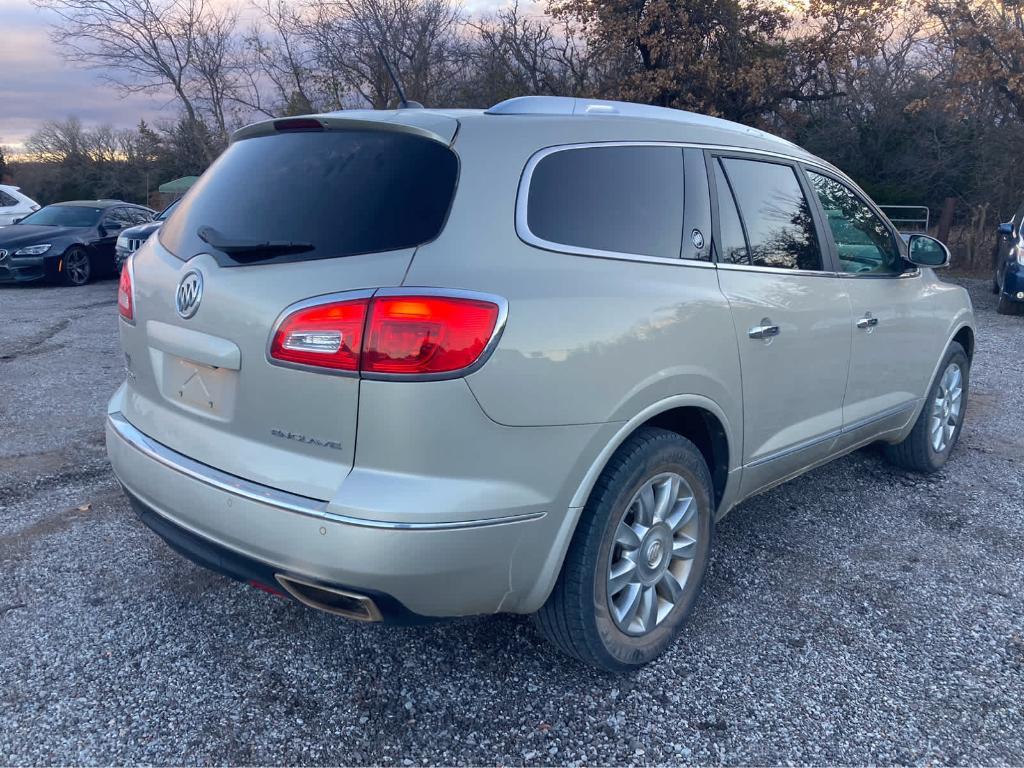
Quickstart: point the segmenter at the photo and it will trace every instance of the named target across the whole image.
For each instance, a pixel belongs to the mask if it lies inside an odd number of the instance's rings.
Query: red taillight
[[[121,269],[118,292],[118,310],[121,317],[130,322],[134,320],[134,312],[132,284],[130,265],[126,260]]]
[[[362,365],[363,372],[390,374],[432,374],[452,372],[469,367],[480,357],[491,337],[497,323],[499,308],[496,304],[480,300],[435,296],[386,296],[373,298],[369,315]]]
[[[348,371],[358,371],[368,299],[358,299],[317,305],[298,310],[285,318],[276,331],[271,347],[271,357],[277,360],[304,365]]]
[[[435,295],[385,295],[372,298],[322,304],[300,309],[287,316],[275,332],[270,353],[272,359],[296,364],[377,375],[436,375],[462,371],[477,362],[494,335],[500,315],[499,304],[484,299]]]

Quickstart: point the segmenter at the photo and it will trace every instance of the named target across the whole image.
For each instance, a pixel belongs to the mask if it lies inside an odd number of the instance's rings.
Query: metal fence
[[[930,212],[928,206],[898,205],[884,205],[879,207],[896,227],[900,232],[928,232],[930,225]]]

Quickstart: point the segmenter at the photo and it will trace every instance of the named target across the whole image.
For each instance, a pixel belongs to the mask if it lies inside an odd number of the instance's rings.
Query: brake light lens
[[[292,313],[278,327],[271,346],[271,358],[297,364],[347,371],[358,371],[362,345],[362,340],[368,304],[368,298],[310,306]]]
[[[118,311],[120,316],[127,321],[132,322],[134,317],[133,291],[130,264],[127,259],[122,266],[120,274],[118,293]]]
[[[480,357],[492,337],[499,315],[498,304],[481,300],[436,296],[385,296],[374,298],[371,305],[362,364],[362,371],[377,373],[422,375],[451,372],[469,367]]]
[[[494,335],[500,315],[499,304],[487,300],[457,296],[419,295],[385,296],[316,305],[300,309],[287,316],[276,330],[269,355],[274,360],[309,366],[371,374],[420,376],[454,373],[468,368],[478,361]]]

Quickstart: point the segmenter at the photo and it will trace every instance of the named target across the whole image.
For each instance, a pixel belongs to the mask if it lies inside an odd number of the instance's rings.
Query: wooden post
[[[944,243],[947,243],[952,225],[956,206],[956,198],[952,197],[947,197],[944,202],[941,214],[938,223],[936,237]]]

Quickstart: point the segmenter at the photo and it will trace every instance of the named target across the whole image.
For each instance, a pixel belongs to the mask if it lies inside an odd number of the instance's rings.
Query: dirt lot
[[[890,469],[872,450],[864,450],[741,505],[720,527],[705,594],[691,625],[669,655],[633,676],[607,677],[556,656],[524,618],[498,616],[406,629],[352,625],[207,573],[175,555],[133,517],[105,462],[102,427],[105,402],[121,378],[113,281],[80,288],[0,288],[0,732],[0,764],[213,763],[539,764],[588,763],[1024,763],[1024,318],[998,317],[985,281],[969,281],[980,324],[967,423],[954,458],[941,474],[929,480]]]

